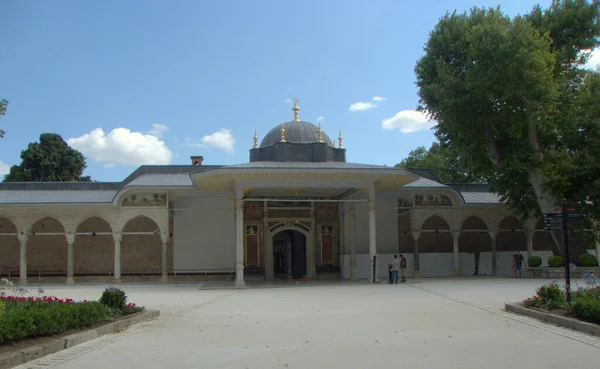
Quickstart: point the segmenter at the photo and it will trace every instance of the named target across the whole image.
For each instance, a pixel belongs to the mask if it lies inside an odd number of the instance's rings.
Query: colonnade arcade
[[[53,212],[29,211],[25,209],[17,209],[14,216],[0,216],[0,252],[3,256],[0,262],[0,274],[19,275],[20,283],[27,283],[27,278],[38,278],[42,276],[66,276],[66,283],[73,283],[76,276],[93,275],[104,275],[113,277],[116,281],[120,280],[122,273],[131,274],[160,274],[166,280],[168,273],[168,265],[172,263],[172,243],[170,239],[170,225],[168,209],[108,209],[98,208],[96,212],[89,210],[62,208]],[[41,214],[32,218],[32,213]]]

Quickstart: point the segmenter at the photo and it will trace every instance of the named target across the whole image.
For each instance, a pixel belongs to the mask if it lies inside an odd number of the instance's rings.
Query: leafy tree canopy
[[[8,105],[8,101],[4,99],[0,100],[0,117],[6,114],[7,107]],[[0,138],[3,138],[5,133],[4,130],[0,129]]]
[[[482,178],[473,176],[466,172],[464,164],[459,156],[449,147],[436,142],[427,150],[423,145],[410,152],[407,158],[404,159],[394,167],[417,168],[422,168],[431,170],[443,183],[482,183]]]
[[[20,156],[22,160],[21,164],[12,166],[9,174],[5,177],[4,182],[43,182],[56,181],[60,182],[73,181],[90,181],[90,176],[82,177],[82,173],[87,166],[83,155],[78,151],[69,147],[59,134],[44,133],[40,135],[39,142],[30,143],[27,149],[22,151]]]
[[[598,46],[600,33],[599,3],[582,0],[555,0],[549,8],[544,10],[537,6],[528,14],[511,18],[503,14],[499,8],[488,9],[474,8],[467,14],[452,13],[442,17],[431,33],[424,54],[415,67],[420,99],[420,108],[438,122],[434,132],[439,140],[462,156],[470,174],[483,177],[523,218],[538,217],[541,212],[551,212],[560,205],[563,197],[598,220],[598,138],[600,119],[598,106],[600,102],[598,72],[582,69],[590,50]]]

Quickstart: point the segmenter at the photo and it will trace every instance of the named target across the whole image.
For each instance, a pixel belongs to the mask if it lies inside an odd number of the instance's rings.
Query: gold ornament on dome
[[[319,121],[318,126],[318,142],[322,143],[323,141],[323,132],[321,127],[321,123]]]
[[[342,149],[343,147],[342,142],[343,138],[342,136],[342,132],[340,129],[339,134],[338,140],[339,142],[339,146],[338,148]]]
[[[284,123],[282,123],[281,125],[280,134],[281,132],[281,137],[280,142],[286,142],[285,138],[285,134]]]
[[[299,100],[296,96],[292,101],[293,101],[294,105],[292,109],[294,113],[294,121],[299,121],[298,112],[300,109],[298,105]]]
[[[258,139],[257,132],[258,131],[254,130],[253,143],[253,148],[258,148]]]

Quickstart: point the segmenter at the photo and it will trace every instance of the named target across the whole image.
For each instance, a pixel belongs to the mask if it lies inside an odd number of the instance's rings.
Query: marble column
[[[491,237],[492,247],[492,275],[497,275],[497,247],[496,243],[497,235],[498,231],[489,231],[490,239]]]
[[[310,212],[311,218],[311,232],[306,238],[306,256],[307,278],[311,279],[315,278],[316,272],[316,260],[315,253],[317,241],[317,236],[319,233],[316,228],[316,221],[314,203],[311,203],[311,208]]]
[[[355,234],[355,208],[353,207],[349,209],[349,224],[350,230],[349,235],[350,235],[349,239],[350,247],[350,269],[351,267],[350,279],[355,281],[359,279],[358,278],[356,267],[356,257]]]
[[[370,259],[369,282],[376,282],[379,280],[379,276],[377,274],[377,262],[376,257],[377,253],[376,240],[376,224],[375,209],[376,201],[371,199],[368,203],[369,215],[369,251]]]
[[[71,233],[67,234],[66,233],[67,249],[67,275],[66,284],[74,284],[74,252],[73,247],[75,239],[75,235]]]
[[[264,261],[265,279],[269,281],[274,280],[273,261],[273,253],[271,237],[269,230],[268,215],[268,205],[266,200],[263,205],[263,224],[262,243],[264,255]]]
[[[459,241],[460,231],[452,231],[453,245],[453,266],[454,264],[453,272],[455,276],[460,276],[460,264],[459,245]]]
[[[23,285],[27,284],[27,247],[28,235],[24,234],[19,234],[18,236],[20,247],[20,266],[19,283]]]
[[[420,275],[420,263],[419,246],[418,241],[420,237],[420,231],[412,231],[412,236],[414,244],[414,277],[419,279]]]
[[[161,269],[161,282],[168,282],[168,249],[169,233],[161,233],[162,249],[162,257],[161,262],[162,260]]]
[[[528,229],[524,231],[527,239],[527,260],[533,256],[533,238],[535,234],[535,231],[531,229]]]
[[[114,281],[116,282],[120,282],[121,278],[121,248],[122,234],[120,233],[113,233],[114,247]]]
[[[239,288],[245,287],[244,276],[244,242],[243,238],[244,236],[243,221],[244,201],[240,199],[235,201],[236,207],[236,265],[235,286]]]

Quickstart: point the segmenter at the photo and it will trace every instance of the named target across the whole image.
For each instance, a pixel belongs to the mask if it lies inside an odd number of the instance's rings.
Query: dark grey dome
[[[302,121],[292,121],[282,124],[285,130],[284,135],[286,142],[295,143],[314,143],[319,142],[319,134],[318,132],[319,128],[313,124]],[[275,127],[267,133],[260,144],[260,148],[271,146],[281,141],[281,124]],[[331,147],[335,148],[335,145],[325,132],[322,132],[322,138],[324,143]]]

